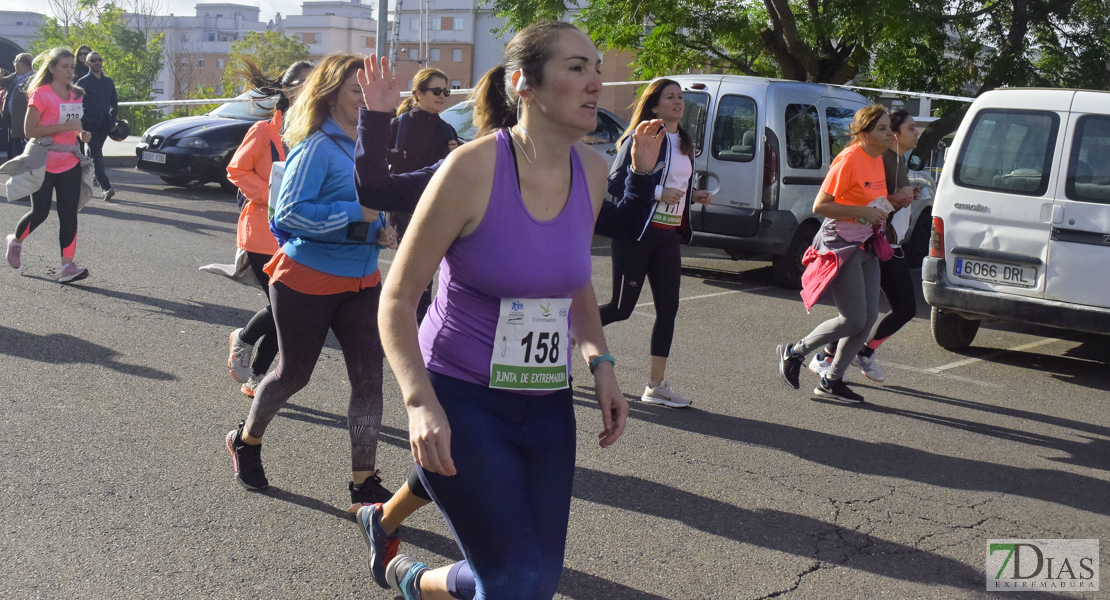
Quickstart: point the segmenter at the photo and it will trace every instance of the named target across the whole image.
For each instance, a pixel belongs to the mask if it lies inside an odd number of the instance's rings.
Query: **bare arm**
[[[869,206],[857,206],[837,203],[832,195],[825,192],[819,192],[813,206],[813,212],[824,217],[840,220],[853,220],[862,219],[871,224],[879,223],[886,219],[887,213],[881,209]]]
[[[496,141],[492,135],[454,151],[443,167],[434,175],[418,205],[402,246],[386,278],[379,311],[379,327],[385,353],[399,383],[409,416],[409,437],[414,459],[422,468],[445,475],[456,473],[450,452],[450,426],[429,381],[419,346],[415,312],[419,298],[433,276],[438,265],[457,237],[473,231],[485,210],[490,193],[495,162]]]

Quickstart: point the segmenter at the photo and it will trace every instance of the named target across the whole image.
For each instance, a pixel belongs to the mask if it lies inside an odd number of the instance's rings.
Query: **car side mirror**
[[[922,169],[923,165],[923,161],[920,156],[914,155],[909,158],[907,164],[908,170],[918,171]]]

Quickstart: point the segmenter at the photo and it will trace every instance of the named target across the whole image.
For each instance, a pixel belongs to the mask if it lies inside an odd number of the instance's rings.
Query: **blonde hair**
[[[849,134],[853,143],[860,143],[862,133],[869,132],[875,128],[882,116],[887,115],[885,107],[880,104],[873,104],[856,111],[849,129]]]
[[[340,86],[350,75],[363,67],[363,57],[349,53],[338,53],[325,56],[311,72],[301,87],[296,100],[289,109],[282,140],[291,148],[297,145],[318,130],[329,117],[340,91]]]
[[[445,85],[449,85],[449,81],[448,77],[443,71],[433,68],[426,68],[421,70],[415,75],[413,80],[412,95],[404,100],[399,107],[396,114],[399,116],[408,111],[417,104],[417,92],[425,90],[424,85],[434,78],[440,78],[444,81]]]
[[[42,61],[41,65],[35,73],[25,89],[30,92],[44,85],[48,85],[52,83],[54,79],[53,73],[48,69],[57,65],[59,61],[65,58],[73,58],[76,64],[76,59],[74,54],[69,48],[63,47],[56,47],[35,57],[34,62]],[[70,92],[76,94],[79,98],[84,96],[84,90],[74,84],[72,80],[67,85]]]

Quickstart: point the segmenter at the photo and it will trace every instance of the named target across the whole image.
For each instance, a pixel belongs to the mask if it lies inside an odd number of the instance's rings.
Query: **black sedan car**
[[[225,103],[205,115],[175,118],[150,127],[143,135],[136,148],[137,168],[157,175],[168,184],[183,186],[195,181],[218,183],[225,191],[234,192],[236,187],[227,180],[226,167],[234,153],[241,144],[246,133],[254,123],[267,117],[270,99],[261,99],[248,93],[238,97],[250,101]]]

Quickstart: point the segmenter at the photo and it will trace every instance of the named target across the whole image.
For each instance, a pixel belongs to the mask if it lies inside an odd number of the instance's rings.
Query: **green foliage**
[[[234,96],[244,91],[246,81],[239,72],[244,68],[243,57],[251,57],[269,78],[276,79],[293,63],[308,59],[309,53],[308,46],[300,41],[298,36],[287,36],[275,31],[263,31],[261,32],[250,32],[232,44],[229,56],[228,67],[223,76],[222,84],[227,96]]]
[[[29,45],[32,53],[40,53],[59,46],[75,49],[82,44],[90,46],[104,58],[104,73],[113,79],[120,101],[138,101],[147,100],[151,97],[154,82],[163,66],[164,33],[146,34],[130,27],[122,9],[111,3],[98,7],[90,0],[83,0],[82,6],[90,11],[91,19],[69,23],[68,36],[65,28],[56,18],[47,17],[43,22],[34,41]]]

